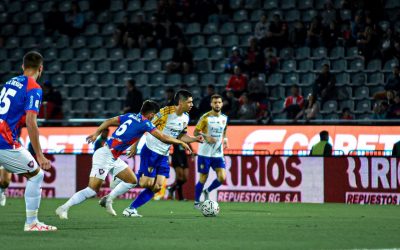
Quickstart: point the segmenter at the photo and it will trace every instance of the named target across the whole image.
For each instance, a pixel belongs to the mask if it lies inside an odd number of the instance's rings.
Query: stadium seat
[[[309,73],[305,73],[307,74],[302,74],[300,77],[300,83],[299,81],[300,86],[310,86],[314,83],[315,79],[315,74]]]
[[[224,46],[229,47],[238,46],[239,44],[239,37],[236,35],[227,35],[229,36],[225,36],[224,42]]]
[[[318,12],[317,11],[312,9],[309,9],[302,12],[302,20],[303,22],[307,22],[307,23],[312,21],[312,19],[318,15]]]
[[[32,28],[30,24],[24,24],[20,25],[17,32],[17,36],[27,36],[32,34]]]
[[[321,71],[323,65],[328,64],[330,67],[331,63],[330,65],[330,60],[328,59],[319,59],[321,60],[317,60],[313,61],[314,66],[314,70],[317,72]]]
[[[352,74],[351,77],[351,85],[354,86],[360,86],[365,85],[367,78],[365,73],[355,73],[357,74]]]
[[[70,99],[78,100],[82,99],[85,95],[85,88],[81,86],[80,86],[77,85],[72,88],[70,88]]]
[[[193,58],[195,61],[208,59],[209,55],[209,53],[208,48],[198,48],[193,51],[194,58],[193,56]]]
[[[87,61],[85,62],[84,62],[80,65],[79,70],[84,73],[94,72],[93,71],[95,70],[95,66],[93,62],[91,61]]]
[[[265,0],[264,3],[264,8],[268,10],[277,9],[278,7],[278,1],[276,0]]]
[[[99,28],[98,24],[92,23],[93,24],[89,24],[86,28],[85,31],[85,35],[89,35],[88,36],[99,34]]]
[[[98,62],[96,66],[96,72],[103,73],[110,72],[112,67],[111,66],[111,62],[107,60],[102,60]]]
[[[182,78],[180,74],[169,74],[171,75],[167,75],[167,79],[166,82],[168,84],[177,86],[181,84],[182,82]]]
[[[373,72],[380,71],[382,67],[382,63],[380,59],[373,59],[375,60],[371,60],[368,64],[366,70],[368,72]]]
[[[273,88],[272,88],[270,93],[271,99],[276,100],[278,99],[282,99],[286,98],[285,93],[285,89],[282,87],[275,87]]]
[[[282,9],[286,10],[288,9],[292,9],[296,8],[296,1],[292,0],[281,0],[280,3],[281,10]]]
[[[137,74],[135,77],[136,85],[139,86],[144,86],[148,84],[149,82],[149,75],[147,74]]]
[[[384,75],[381,73],[371,73],[373,74],[368,74],[367,82],[366,85],[368,86],[372,86],[383,85],[384,81]]]
[[[20,46],[20,39],[17,37],[11,37],[7,39],[5,44],[5,48],[8,49],[12,49],[21,47]]]
[[[72,48],[76,48],[74,49],[79,48],[86,47],[86,38],[81,36],[79,37],[75,37],[72,42]]]
[[[285,16],[286,16],[285,20],[289,22],[294,22],[301,19],[301,16],[300,11],[299,11],[295,9],[294,10],[290,10],[286,12]]]
[[[294,52],[292,48],[286,47],[288,48],[285,48],[281,49],[279,55],[280,59],[292,59],[294,55]]]
[[[350,100],[352,98],[352,94],[353,92],[351,87],[339,87],[341,88],[337,88],[337,98],[339,101]]]
[[[22,11],[22,3],[19,1],[10,1],[7,6],[7,12],[11,14],[13,13],[17,13]]]
[[[192,36],[190,40],[190,45],[188,46],[193,47],[203,47],[205,43],[205,39],[203,35],[194,35],[196,36]]]
[[[331,51],[329,56],[331,60],[332,59],[336,59],[343,58],[345,55],[345,51],[344,47],[341,47],[337,46],[339,47],[334,47]]]
[[[246,10],[238,10],[234,12],[233,17],[233,21],[238,22],[242,22],[248,20],[248,15]]]
[[[0,63],[0,67],[2,71],[7,72],[11,71],[12,69],[11,63],[7,61],[3,61],[1,62]]]
[[[116,28],[114,24],[112,23],[108,23],[104,25],[103,25],[102,29],[101,34],[104,35],[108,36],[113,34],[115,32]]]
[[[359,52],[357,47],[351,47],[347,49],[347,52],[346,57],[349,58],[359,57]]]
[[[115,113],[116,111],[120,111],[122,107],[122,105],[121,101],[113,100],[108,102],[107,102],[106,106],[106,110],[110,112],[114,112]]]
[[[156,49],[150,48],[148,49],[146,49],[143,54],[143,58],[142,59],[146,61],[154,60],[157,59],[158,53]]]
[[[347,9],[344,9],[340,10],[340,15],[341,19],[345,21],[350,20],[351,20],[352,17],[351,10]]]
[[[298,9],[302,10],[306,10],[311,9],[315,7],[313,4],[313,1],[311,0],[298,0]]]
[[[364,61],[361,59],[356,59],[352,61],[351,61],[349,70],[355,72],[363,71],[364,69]]]
[[[150,80],[150,84],[159,85],[164,85],[166,81],[165,79],[165,75],[163,74],[159,74],[159,73],[157,74],[152,74]]]
[[[334,113],[330,113],[332,114],[327,114],[323,115],[323,119],[326,120],[339,120],[339,115]]]
[[[2,25],[1,34],[2,36],[7,37],[11,36],[15,31],[15,26],[11,24],[7,24],[3,26]]]
[[[116,82],[115,75],[108,72],[105,72],[105,74],[102,74],[99,78],[99,85],[106,86],[112,86],[117,84]],[[123,82],[122,82],[118,84],[123,84]]]
[[[297,59],[308,59],[310,56],[310,48],[306,47],[300,47],[302,48],[297,48],[295,51],[296,60]]]
[[[143,61],[141,60],[136,60],[138,61],[134,61],[130,63],[129,62],[129,66],[128,68],[130,72],[135,73],[139,73],[144,72],[145,68],[145,65]]]
[[[208,23],[204,26],[203,30],[203,34],[206,35],[210,35],[218,33],[218,28],[217,24],[213,23]]]
[[[387,21],[380,21],[378,24],[382,31],[386,32],[390,27],[391,26],[389,22]]]
[[[185,34],[190,35],[198,34],[201,33],[201,27],[199,23],[189,23],[186,28],[185,33]]]
[[[215,74],[211,73],[207,73],[209,74],[203,74],[200,79],[200,83],[202,86],[206,86],[210,84],[215,84],[216,80]]]
[[[283,109],[283,101],[281,100],[276,100],[278,101],[274,101],[272,105],[272,113],[275,114],[282,113]]]
[[[276,86],[282,83],[283,79],[283,78],[282,74],[278,73],[273,73],[269,78],[267,83],[270,85],[275,86]]]
[[[217,86],[225,87],[227,84],[229,80],[230,76],[230,74],[227,74],[226,73],[218,75],[217,84],[216,82]]]
[[[324,47],[320,47],[313,49],[312,53],[312,57],[319,59],[322,58],[326,58],[327,56],[327,49]]]
[[[365,86],[361,86],[363,87],[357,87],[359,88],[355,89],[355,94],[354,99],[360,100],[361,99],[368,99],[370,97],[369,94],[369,88]]]
[[[88,106],[88,101],[84,100],[79,100],[75,102],[73,102],[73,108],[74,112],[81,113],[86,113],[88,112],[89,104]]]
[[[140,1],[128,1],[127,11],[136,11],[141,9],[141,5]]]
[[[299,75],[296,73],[286,73],[288,74],[284,74],[284,77],[282,85],[283,84],[288,85],[290,86],[295,84],[299,84],[300,80]]]
[[[152,60],[154,61],[147,62],[146,65],[146,70],[144,70],[148,73],[154,73],[162,71],[162,65],[161,61],[157,60]]]
[[[296,61],[294,60],[284,60],[286,61],[281,62],[281,73],[282,71],[285,72],[291,72],[296,71]]]
[[[331,70],[339,72],[343,72],[346,71],[347,67],[347,61],[344,59],[337,59],[339,60],[334,60],[332,63]]]
[[[27,37],[22,40],[22,47],[26,48],[27,49],[32,48],[36,48],[38,45],[36,41],[35,37]]]
[[[77,72],[79,67],[78,66],[78,62],[76,61],[67,61],[63,63],[63,67],[62,71],[66,73],[72,73],[72,74]]]
[[[34,24],[39,25],[43,23],[43,17],[42,13],[39,12],[31,14],[29,18],[29,22],[30,24]]]
[[[336,85],[338,86],[342,86],[350,84],[350,78],[348,73],[338,73],[340,74],[335,74],[336,80]]]
[[[98,48],[93,51],[93,54],[92,59],[97,61],[100,60],[104,60],[108,58],[108,54],[106,49],[102,48]]]
[[[208,73],[211,69],[210,61],[208,60],[203,60],[205,61],[200,61],[196,62],[196,69],[198,73]]]
[[[360,100],[362,101],[358,101],[356,105],[356,109],[353,111],[356,113],[360,113],[371,112],[371,104],[370,100]]]
[[[207,40],[207,46],[210,47],[218,47],[222,46],[222,37],[219,35],[214,35],[210,36]]]
[[[264,11],[260,9],[254,9],[252,13],[251,14],[250,20],[253,22],[258,22],[261,18],[261,17],[264,13]]]
[[[160,60],[163,61],[169,61],[171,60],[173,56],[173,51],[174,53],[173,49],[169,48],[166,48],[162,50],[160,54]]]
[[[321,113],[332,113],[337,111],[338,110],[338,106],[337,101],[333,100],[328,100],[330,101],[326,101],[323,105],[323,109],[322,107]]]
[[[239,46],[242,47],[248,47],[250,38],[254,37],[253,36],[249,34],[247,35],[243,35],[239,36]]]
[[[0,62],[1,62],[7,59],[7,50],[3,49],[0,49]]]
[[[99,83],[100,82],[98,78],[98,74],[95,74],[91,72],[91,73],[88,74],[84,76],[84,79],[83,83],[84,85],[93,86],[97,86]]]
[[[396,66],[400,65],[399,64],[398,60],[396,59],[392,59],[388,61],[387,61],[384,66],[384,69],[382,69],[386,72],[391,72],[393,67]]]
[[[55,46],[57,47],[55,48],[61,49],[69,47],[69,37],[65,36],[61,36],[57,41]]]
[[[103,91],[102,92],[103,99],[105,99],[114,100],[114,99],[119,97],[118,87],[117,89],[115,86],[111,86],[103,89],[105,90]]]
[[[396,0],[387,0],[385,6],[385,8],[390,9],[399,8],[400,6],[400,2]]]
[[[72,73],[74,74],[70,74],[67,76],[66,85],[69,86],[81,85],[82,81],[82,76],[80,74]]]
[[[298,68],[298,71],[303,72],[308,72],[313,70],[313,61],[308,59],[306,60],[299,61],[298,66],[299,64]]]
[[[220,60],[219,60],[214,63],[214,66],[212,72],[215,73],[222,73],[226,70],[225,69],[226,60],[224,59]]]
[[[185,75],[184,79],[184,83],[188,84],[189,86],[193,86],[198,84],[199,83],[198,76],[197,74],[187,74],[189,75]]]
[[[208,57],[212,60],[219,60],[225,58],[225,50],[222,48],[215,48],[211,50],[210,57]]]
[[[125,59],[130,61],[135,60],[141,59],[141,50],[136,48],[132,49],[130,49],[126,51],[126,57]]]
[[[114,49],[112,49],[109,54],[109,58],[112,60],[120,60],[124,59],[124,51],[122,49],[118,48]]]
[[[76,57],[75,59],[79,61],[85,61],[91,58],[91,51],[90,49],[82,48],[84,49],[79,49],[79,50],[75,52]]]
[[[243,22],[239,24],[237,28],[237,33],[241,35],[247,34],[251,34],[253,32],[253,28],[251,23],[249,22]]]
[[[344,109],[345,108],[349,108],[351,112],[354,112],[354,101],[352,100],[345,100],[343,101],[342,101],[339,103],[340,111]]]
[[[222,25],[220,29],[220,33],[224,35],[226,35],[231,34],[235,32],[235,28],[234,23],[228,22],[227,22],[223,24]]]
[[[122,0],[112,0],[114,1],[109,1],[111,2],[110,9],[110,10],[115,12],[116,11],[123,10],[123,7],[124,5]]]

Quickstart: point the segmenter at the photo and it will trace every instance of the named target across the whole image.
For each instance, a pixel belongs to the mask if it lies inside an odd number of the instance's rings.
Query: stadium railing
[[[392,150],[350,150],[348,154],[350,156],[391,156],[392,154]]]

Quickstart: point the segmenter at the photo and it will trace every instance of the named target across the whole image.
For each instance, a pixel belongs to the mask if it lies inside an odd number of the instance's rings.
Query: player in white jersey
[[[5,206],[6,204],[6,197],[5,192],[9,185],[11,181],[11,173],[10,173],[3,168],[5,167],[0,166],[0,206]]]
[[[222,114],[221,111],[223,105],[222,96],[216,94],[211,97],[211,106],[212,110],[204,114],[199,120],[194,131],[194,135],[204,135],[205,143],[199,145],[197,166],[200,177],[198,182],[195,187],[195,201],[194,205],[196,209],[200,209],[200,197],[203,192],[207,201],[209,193],[220,186],[225,181],[226,177],[224,155],[223,150],[228,147],[228,141],[226,136],[227,122],[228,119],[226,115]],[[203,191],[204,185],[207,180],[210,168],[216,171],[217,177],[208,188]]]
[[[138,173],[139,183],[141,187],[145,188],[133,202],[130,206],[123,211],[123,215],[130,217],[141,217],[136,210],[154,197],[154,194],[160,191],[166,178],[169,178],[169,171],[170,167],[168,161],[168,157],[171,144],[164,143],[153,136],[148,134],[146,137],[146,142],[141,150],[140,157],[141,155],[140,169]],[[189,112],[193,106],[193,101],[192,94],[185,90],[179,90],[174,97],[175,106],[169,106],[162,108],[152,121],[157,128],[165,134],[175,138],[177,138],[187,143],[203,141],[203,137],[200,135],[193,137],[186,134],[187,126],[189,122],[189,117],[187,112]],[[135,146],[131,151],[132,155],[135,151]]]

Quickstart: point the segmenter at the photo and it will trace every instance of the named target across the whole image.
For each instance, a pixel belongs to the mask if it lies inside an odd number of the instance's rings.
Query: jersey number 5
[[[115,132],[117,136],[120,136],[125,133],[128,127],[133,121],[132,120],[128,120],[126,121],[121,125],[120,126],[116,131],[117,132]]]
[[[0,115],[6,114],[8,111],[10,107],[11,103],[10,97],[14,97],[16,95],[17,91],[13,89],[9,89],[3,88],[0,94]]]

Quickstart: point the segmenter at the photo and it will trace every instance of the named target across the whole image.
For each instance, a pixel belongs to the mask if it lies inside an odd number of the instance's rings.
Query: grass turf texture
[[[375,248],[389,248],[400,247],[400,208],[395,206],[369,206],[334,204],[266,204],[242,203],[220,203],[221,213],[217,218],[204,218],[199,211],[194,210],[192,202],[152,201],[139,210],[144,218],[126,218],[121,215],[122,210],[130,203],[126,200],[116,200],[114,207],[119,215],[116,217],[109,216],[97,203],[97,199],[92,199],[71,209],[68,221],[60,221],[53,211],[66,200],[54,199],[44,199],[41,204],[40,219],[59,228],[59,232],[23,232],[24,214],[24,203],[22,199],[8,199],[6,207],[0,207],[0,249],[167,249],[332,249]]]

